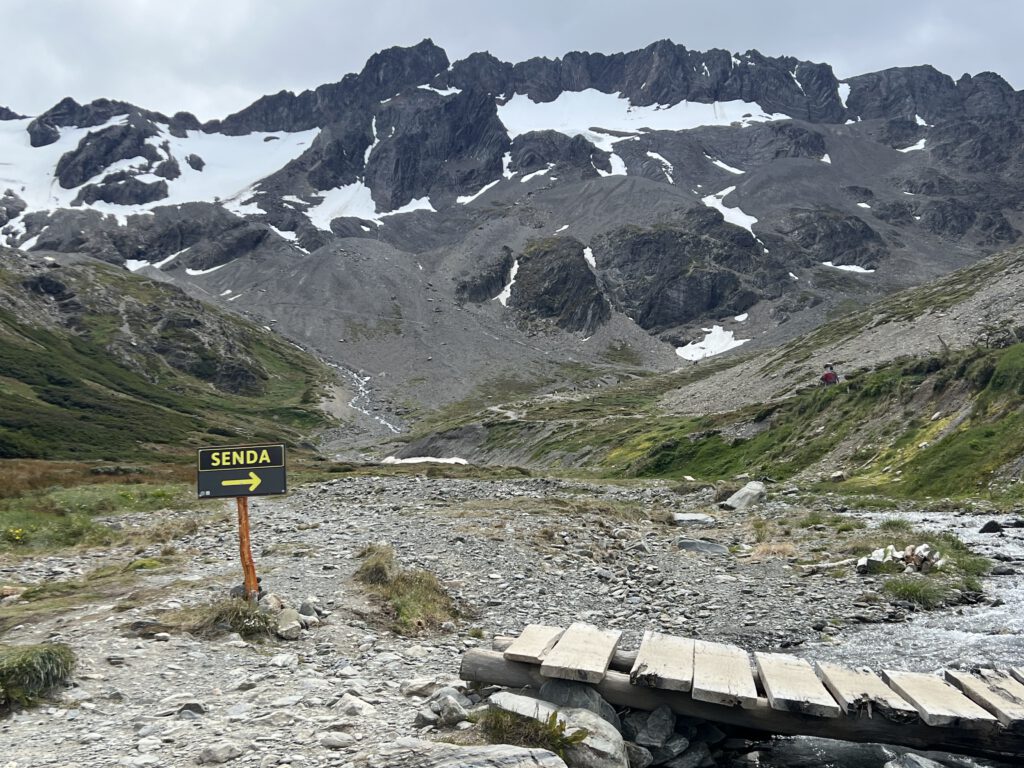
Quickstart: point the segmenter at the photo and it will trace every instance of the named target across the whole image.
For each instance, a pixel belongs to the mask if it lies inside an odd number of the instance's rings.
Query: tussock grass
[[[392,618],[395,631],[407,635],[438,628],[441,624],[458,616],[458,611],[451,597],[433,574],[422,570],[405,570],[399,566],[393,549],[386,545],[375,544],[367,547],[359,555],[364,559],[355,575],[356,579],[367,585],[385,601]]]
[[[213,638],[236,632],[245,639],[265,639],[274,636],[275,618],[270,614],[242,599],[226,598],[204,605],[188,607],[171,613],[161,618],[167,625],[201,638]]]
[[[565,723],[559,720],[555,712],[544,722],[491,707],[485,711],[479,722],[481,730],[487,740],[493,744],[507,744],[529,748],[546,749],[564,758],[567,750],[580,743],[589,735],[586,729],[579,729],[566,736]]]
[[[70,678],[76,662],[74,654],[69,647],[62,643],[20,646],[0,645],[0,714],[14,704],[25,706],[31,705]]]
[[[943,605],[951,598],[951,589],[949,585],[939,580],[920,575],[911,575],[893,578],[884,583],[883,588],[892,598],[915,604],[926,609],[933,609]]]

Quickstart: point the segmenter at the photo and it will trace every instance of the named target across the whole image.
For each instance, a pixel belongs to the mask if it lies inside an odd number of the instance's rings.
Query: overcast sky
[[[1024,88],[1024,58],[1019,53],[1019,39],[1024,27],[1024,4],[1018,0],[857,0],[853,2],[832,0],[630,0],[624,3],[595,0],[518,0],[496,3],[485,0],[173,0],[0,0],[0,103],[24,114],[37,114],[67,95],[83,103],[104,96],[169,113],[187,109],[205,120],[235,112],[263,94],[316,87],[358,70],[373,52],[395,45],[410,45],[430,36],[454,60],[483,49],[509,62],[537,56],[557,57],[573,49],[612,53],[637,49],[664,37],[697,51],[715,47],[740,52],[755,48],[767,55],[787,55],[831,64],[839,78],[890,67],[930,63],[956,79],[965,72],[996,71],[1018,89]]]

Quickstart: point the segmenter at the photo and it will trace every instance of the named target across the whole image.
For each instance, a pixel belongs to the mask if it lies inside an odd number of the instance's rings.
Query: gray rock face
[[[128,124],[112,126],[86,135],[75,149],[62,156],[57,164],[56,175],[62,187],[69,189],[80,186],[108,166],[118,160],[143,157],[153,164],[162,160],[157,149],[146,143],[147,139],[157,134],[155,127],[149,121],[134,116]]]
[[[685,212],[677,224],[646,230],[626,226],[597,239],[593,247],[606,289],[613,304],[647,330],[657,331],[688,323],[710,312],[717,316],[743,313],[763,295],[776,295],[788,277],[787,270],[763,254],[750,233],[724,222],[718,212],[707,208],[696,208]]]
[[[167,197],[168,189],[166,181],[144,182],[124,172],[118,172],[104,177],[101,183],[85,185],[73,203],[77,205],[84,204],[90,205],[96,202],[104,202],[121,205],[138,205],[157,201]]]
[[[11,189],[6,189],[0,197],[0,228],[21,214],[26,208],[26,203],[15,193]]]
[[[610,307],[598,287],[595,276],[586,263],[583,244],[574,238],[556,237],[531,243],[519,259],[519,269],[512,287],[510,304],[521,314],[553,321],[555,325],[566,330],[590,334],[610,318]]]
[[[854,265],[874,270],[889,251],[881,238],[867,223],[858,217],[847,215],[835,210],[822,208],[811,211],[792,211],[784,225],[789,236],[817,262],[830,261],[836,265]]]

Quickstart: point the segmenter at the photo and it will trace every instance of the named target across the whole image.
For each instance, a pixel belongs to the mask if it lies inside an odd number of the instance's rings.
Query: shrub
[[[25,706],[32,704],[58,686],[66,682],[70,677],[75,665],[75,657],[68,645],[52,643],[24,646],[0,646],[0,711],[15,703]]]

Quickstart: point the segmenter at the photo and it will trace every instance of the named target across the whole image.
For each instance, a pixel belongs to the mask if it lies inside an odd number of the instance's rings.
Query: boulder
[[[649,750],[632,742],[625,743],[629,765],[629,768],[648,768],[654,763],[654,758]]]
[[[231,742],[223,741],[204,747],[196,758],[196,763],[201,765],[206,764],[222,764],[241,756],[244,752],[242,748]]]
[[[292,608],[286,608],[278,615],[275,632],[279,638],[287,640],[297,640],[301,634],[302,626],[302,621],[298,612]]]
[[[766,491],[764,483],[757,481],[750,481],[739,490],[727,499],[719,504],[720,508],[731,510],[743,510],[763,500],[766,495]]]
[[[597,714],[616,728],[621,731],[621,725],[620,720],[613,706],[604,699],[593,687],[579,682],[557,679],[550,679],[539,689],[540,699],[551,702],[559,706],[586,709]]]
[[[629,768],[625,744],[618,730],[600,716],[586,709],[574,708],[560,708],[550,702],[506,692],[499,692],[490,698],[491,706],[525,717],[531,717],[545,724],[554,713],[565,726],[565,734],[568,736],[581,729],[587,732],[586,739],[566,749],[566,761],[570,768]]]
[[[994,520],[990,520],[983,525],[979,531],[981,533],[1001,533],[1004,529],[1003,525]]]
[[[728,548],[722,544],[701,540],[682,538],[677,541],[678,548],[688,551],[698,552],[703,554],[724,555],[729,553]]]

